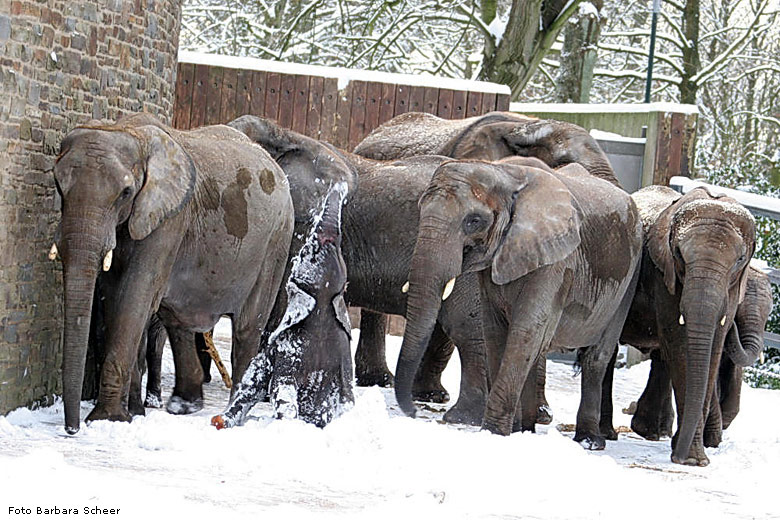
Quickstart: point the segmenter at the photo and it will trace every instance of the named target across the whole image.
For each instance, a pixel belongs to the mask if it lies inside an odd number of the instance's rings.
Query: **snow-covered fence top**
[[[567,121],[577,124],[589,130],[596,129],[632,138],[647,138],[642,162],[641,187],[653,184],[667,185],[670,178],[676,175],[690,175],[692,171],[696,122],[699,109],[694,105],[663,103],[633,104],[558,104],[512,103],[509,110],[544,118],[549,118]]]
[[[410,111],[426,112],[453,119],[479,115],[495,110],[507,110],[509,106],[509,88],[498,84],[421,75],[410,75],[286,63],[264,60],[197,53],[181,51],[179,57],[174,115],[174,127],[186,129],[208,124],[224,123],[244,114],[254,114],[274,120],[282,126],[350,150],[375,127],[397,115]]]

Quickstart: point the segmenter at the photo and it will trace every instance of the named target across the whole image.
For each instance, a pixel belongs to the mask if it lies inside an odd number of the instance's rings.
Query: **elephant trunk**
[[[730,329],[724,345],[724,351],[735,365],[739,367],[744,367],[752,365],[758,358],[764,346],[763,337],[763,329],[756,329],[745,324],[740,328],[735,321]]]
[[[713,342],[716,336],[716,328],[722,323],[724,310],[723,295],[727,293],[712,272],[700,273],[695,269],[690,269],[686,275],[686,281],[681,300],[681,309],[684,319],[687,337],[684,408],[675,446],[672,455],[673,462],[686,463],[696,433],[703,420],[705,402],[715,382],[711,373],[712,357],[714,350]]]
[[[65,417],[65,428],[68,434],[75,434],[80,429],[80,408],[94,291],[104,243],[93,230],[102,228],[102,223],[87,224],[81,221],[79,226],[63,226],[63,239],[64,317],[63,357],[62,371],[63,383],[63,397]]]
[[[438,232],[434,226],[427,226],[421,220],[420,231],[410,267],[405,333],[395,373],[395,393],[398,404],[404,413],[411,417],[415,417],[415,409],[412,399],[412,389],[413,383],[435,325],[447,289],[453,289],[449,281],[459,274],[461,264],[462,250],[460,245],[447,248],[443,233]],[[454,250],[457,254],[448,254]]]

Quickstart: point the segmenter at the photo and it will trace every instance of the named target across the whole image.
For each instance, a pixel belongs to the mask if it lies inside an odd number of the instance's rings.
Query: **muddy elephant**
[[[448,159],[441,156],[424,156],[394,161],[370,160],[285,129],[268,120],[254,116],[243,116],[229,124],[242,130],[271,154],[287,173],[294,193],[296,184],[318,176],[316,168],[345,163],[357,175],[356,188],[350,192],[344,211],[342,229],[342,253],[347,267],[348,283],[345,297],[347,304],[371,311],[370,317],[379,317],[379,313],[402,315],[406,314],[406,295],[404,291],[418,229],[419,216],[418,201],[437,167]],[[427,357],[415,379],[414,394],[427,400],[434,396],[441,401],[447,395],[438,378],[449,356],[446,347],[452,348],[451,338],[456,340],[467,371],[462,374],[460,399],[447,413],[446,420],[454,422],[480,423],[487,391],[487,377],[483,353],[474,347],[481,347],[481,323],[478,304],[471,296],[478,290],[475,277],[464,276],[444,306],[431,339],[435,356]],[[368,320],[368,329],[362,328],[355,360],[356,376],[359,382],[362,375],[381,383],[385,381],[383,372],[371,372],[375,367],[385,366],[384,351],[376,352],[377,345],[384,346],[384,329],[380,338],[372,335],[378,322]],[[300,169],[288,167],[285,158],[293,154],[308,157],[323,157],[318,163],[308,161],[315,169],[298,181]],[[441,363],[441,351],[447,354]]]
[[[238,132],[223,125],[182,132],[166,128],[147,113],[126,117],[113,125],[90,125],[76,128],[65,137],[53,173],[62,201],[61,233],[57,246],[62,255],[65,296],[63,371],[63,392],[66,432],[75,434],[80,428],[79,411],[93,293],[97,275],[101,268],[106,276],[106,348],[97,403],[87,419],[131,420],[127,409],[130,375],[142,336],[151,314],[156,310],[169,335],[177,367],[192,367],[198,363],[193,346],[195,332],[210,330],[222,314],[231,315],[233,322],[233,373],[238,380],[256,352],[259,329],[265,323],[281,282],[293,228],[293,210],[286,176],[266,152]],[[189,412],[202,406],[202,374],[199,367],[177,372],[175,388],[167,409],[174,412]],[[200,378],[188,378],[183,374],[198,374]]]
[[[703,435],[705,422],[715,390],[723,348],[739,304],[745,296],[750,272],[748,265],[755,248],[755,221],[747,210],[731,198],[711,195],[705,188],[697,188],[683,196],[664,186],[650,186],[632,195],[641,213],[645,232],[645,242],[640,281],[621,339],[624,343],[650,349],[660,346],[660,353],[655,358],[665,360],[672,384],[678,417],[678,427],[672,441],[672,462],[690,465],[706,465],[709,461],[704,451]],[[758,346],[745,341],[752,353],[741,352],[743,360],[756,357]],[[642,431],[641,414],[636,417],[638,430]],[[653,377],[667,377],[664,373]]]
[[[420,229],[410,266],[406,329],[396,371],[395,393],[400,408],[410,416],[415,414],[410,385],[442,303],[451,290],[453,281],[468,273],[476,273],[479,282],[485,345],[492,379],[481,427],[504,436],[518,430],[533,430],[536,417],[536,377],[528,377],[537,359],[551,348],[588,347],[583,357],[582,398],[577,418],[576,440],[589,449],[604,449],[607,432],[601,422],[602,383],[629,307],[637,279],[641,248],[641,221],[630,196],[609,182],[594,177],[579,165],[568,165],[552,173],[543,170],[511,164],[476,161],[451,161],[441,164],[420,200]]]
[[[243,424],[247,414],[254,405],[269,394],[277,415],[281,418],[299,418],[320,427],[325,426],[349,404],[354,402],[352,387],[353,374],[350,341],[351,330],[344,297],[347,274],[341,251],[341,211],[347,192],[346,184],[341,182],[331,188],[314,220],[304,244],[292,261],[292,268],[286,284],[287,307],[281,323],[269,338],[268,348],[260,351],[251,363],[224,413],[213,417],[211,423],[219,429]]]
[[[418,155],[435,154],[460,159],[477,159],[493,161],[512,156],[536,157],[553,169],[573,162],[582,165],[589,173],[617,185],[617,181],[610,163],[594,138],[583,128],[571,123],[553,120],[543,120],[510,112],[492,112],[484,115],[458,120],[448,120],[426,113],[411,112],[396,117],[379,126],[356,146],[355,153],[367,157],[383,160],[396,159]]]
[[[703,442],[705,447],[717,447],[721,441],[722,431],[728,427],[739,412],[743,368],[754,363],[763,348],[764,331],[772,308],[772,296],[771,285],[766,274],[751,266],[748,272],[747,285],[744,300],[738,305],[734,320],[724,342],[724,353],[721,357],[717,375],[717,380],[704,427]],[[672,388],[669,369],[657,344],[651,352],[651,369],[647,385],[638,402],[631,424],[633,431],[649,440],[658,440],[663,436],[671,436],[675,414],[672,404]],[[652,315],[647,317],[652,325],[656,320]],[[659,337],[654,330],[651,337]]]

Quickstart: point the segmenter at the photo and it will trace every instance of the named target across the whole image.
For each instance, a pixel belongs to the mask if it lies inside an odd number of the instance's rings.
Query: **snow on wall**
[[[684,194],[699,186],[705,187],[714,195],[723,194],[736,200],[752,212],[762,215],[769,216],[775,218],[780,218],[780,199],[775,198],[709,184],[703,182],[680,176],[675,176],[670,179],[669,186],[678,189]]]
[[[487,82],[440,77],[427,74],[419,74],[415,75],[311,65],[299,64],[252,58],[210,54],[179,50],[178,62],[247,70],[260,70],[270,72],[315,76],[338,79],[338,87],[341,91],[353,80],[369,82],[376,82],[414,86],[418,86],[510,95],[510,90],[508,86]]]
[[[698,106],[694,105],[662,102],[654,103],[628,104],[596,104],[574,103],[516,103],[510,103],[509,111],[521,113],[552,113],[556,112],[569,113],[635,113],[668,112],[688,114],[699,114]]]

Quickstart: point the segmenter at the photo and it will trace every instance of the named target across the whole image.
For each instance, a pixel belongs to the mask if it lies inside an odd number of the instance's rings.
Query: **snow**
[[[508,21],[508,17],[504,17],[496,15],[488,26],[487,28],[490,34],[494,39],[496,48],[500,44],[506,29]]]
[[[591,136],[595,139],[605,141],[611,141],[631,143],[642,144],[646,144],[646,138],[638,138],[626,137],[616,133],[595,129],[591,129],[589,132]]]
[[[351,81],[377,82],[410,86],[417,86],[500,94],[511,94],[508,86],[487,82],[441,77],[425,74],[402,74],[377,71],[352,69],[300,64],[252,58],[202,53],[180,50],[178,54],[178,62],[247,70],[257,70],[287,74],[294,74],[316,76],[338,79],[338,88],[343,91]]]
[[[83,516],[83,507],[119,508],[119,518],[306,518],[354,519],[407,517],[436,519],[509,518],[553,519],[778,518],[775,476],[780,455],[780,392],[743,387],[742,408],[719,448],[706,450],[712,464],[704,469],[671,464],[669,439],[651,443],[625,432],[603,452],[588,452],[572,441],[572,433],[559,431],[555,425],[574,423],[579,399],[579,381],[568,364],[548,363],[548,393],[554,416],[553,426],[538,426],[538,432],[498,437],[471,427],[457,427],[438,423],[446,406],[428,404],[414,420],[398,412],[391,389],[358,388],[355,406],[322,430],[298,420],[271,420],[272,407],[266,402],[253,409],[245,426],[219,431],[209,425],[209,418],[224,408],[229,396],[218,376],[205,386],[204,409],[191,416],[175,416],[152,408],[131,423],[94,422],[72,437],[63,432],[62,403],[38,410],[19,409],[0,419],[0,509],[4,514],[8,507],[78,508]],[[628,426],[630,417],[619,412],[639,396],[650,368],[647,362],[628,369],[617,369],[615,376],[615,426]],[[452,396],[457,395],[459,368],[455,355],[442,380]],[[213,337],[224,358],[228,360],[229,322],[221,321]],[[169,396],[173,380],[171,356],[166,348],[163,393]],[[394,366],[401,338],[388,337],[388,361]],[[359,331],[353,330],[353,349]],[[83,417],[91,406],[84,402]]]
[[[698,106],[694,105],[662,102],[652,103],[639,103],[635,104],[627,103],[604,104],[566,103],[528,103],[512,102],[509,109],[511,112],[524,113],[553,113],[557,112],[566,113],[638,113],[661,112],[689,114],[699,114]]]

